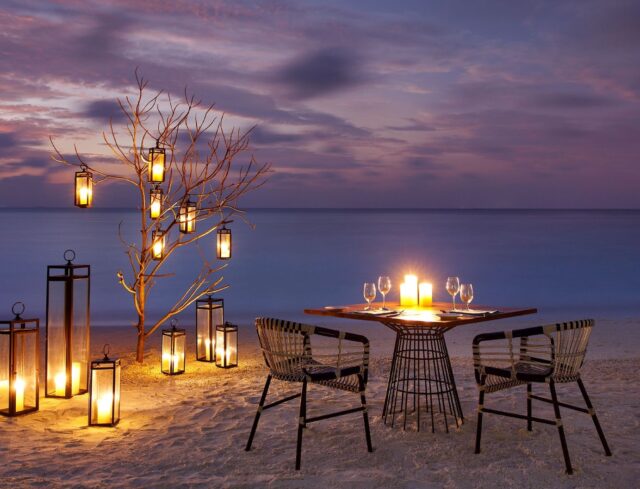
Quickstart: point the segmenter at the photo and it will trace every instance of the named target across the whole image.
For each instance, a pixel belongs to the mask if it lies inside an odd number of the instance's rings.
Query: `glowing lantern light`
[[[74,205],[81,208],[88,208],[92,206],[93,190],[93,177],[92,173],[88,171],[87,167],[84,164],[80,166],[80,171],[75,173],[75,182]]]
[[[169,375],[176,375],[184,373],[185,369],[185,358],[186,336],[186,330],[176,328],[177,320],[173,319],[171,322],[171,329],[162,330],[162,362],[161,369],[162,373]]]
[[[231,247],[232,245],[232,241],[231,230],[227,229],[224,224],[223,227],[217,231],[217,258],[222,260],[226,260],[231,258],[232,251]]]
[[[165,232],[159,229],[152,232],[152,258],[155,260],[160,260],[164,258],[165,246]]]
[[[196,357],[198,361],[211,362],[215,362],[216,326],[224,324],[224,299],[217,299],[210,297],[196,301],[196,335],[197,339],[196,352]]]
[[[160,147],[159,140],[156,140],[156,146],[149,149],[148,160],[148,180],[153,183],[162,183],[165,179],[165,164],[166,158],[165,149]]]
[[[196,212],[197,208],[195,203],[194,203],[189,199],[181,205],[179,211],[179,229],[181,233],[189,234],[195,232],[196,218]]]
[[[88,421],[89,426],[114,426],[119,422],[120,416],[120,394],[121,364],[120,359],[111,359],[108,357],[109,349],[107,344],[104,348],[104,358],[92,361],[90,368],[89,410]]]
[[[237,367],[238,363],[238,327],[228,322],[216,326],[216,366],[222,368],[228,368]]]
[[[151,219],[156,219],[160,217],[162,213],[163,189],[157,186],[150,190],[150,202],[149,209]]]
[[[71,250],[65,250],[64,257],[68,262],[64,265],[49,265],[47,272],[46,339],[46,381],[45,396],[50,397],[62,397],[67,398],[87,392],[90,342],[90,265],[74,265],[75,253]]]
[[[18,302],[13,305],[12,311],[15,317],[10,320],[0,321],[0,414],[7,416],[15,416],[37,411],[39,407],[39,319],[23,319],[19,316],[24,312],[24,303]]]

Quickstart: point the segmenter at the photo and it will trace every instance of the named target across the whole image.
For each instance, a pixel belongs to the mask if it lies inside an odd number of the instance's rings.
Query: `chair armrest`
[[[364,336],[356,334],[327,328],[323,327],[315,326],[314,329],[314,334],[321,336],[336,338],[340,338],[344,339],[348,341],[358,342],[364,344],[369,344],[369,340]]]
[[[326,348],[322,350],[329,350],[325,353],[319,353],[320,348],[314,345],[312,348],[312,358],[321,365],[336,369],[336,375],[339,376],[342,368],[358,366],[366,384],[368,375],[369,355],[369,340],[365,336],[318,326],[314,326],[312,331],[307,332],[310,337],[314,335],[329,338],[337,339],[337,350],[334,346],[330,349]],[[362,345],[362,351],[343,351],[343,341],[354,343],[358,343]]]

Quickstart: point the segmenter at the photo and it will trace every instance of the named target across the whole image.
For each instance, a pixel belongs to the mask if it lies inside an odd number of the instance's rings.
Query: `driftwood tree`
[[[252,130],[223,129],[223,114],[216,114],[213,105],[205,106],[185,91],[184,98],[178,101],[162,91],[149,94],[148,82],[136,73],[137,94],[117,100],[125,119],[124,127],[119,127],[111,120],[107,131],[102,134],[104,141],[118,164],[118,172],[106,171],[104,162],[90,165],[74,145],[74,157],[65,156],[50,138],[53,149],[52,158],[57,162],[75,166],[92,174],[95,186],[106,181],[120,181],[130,185],[136,190],[139,201],[140,237],[138,243],[128,243],[119,233],[131,267],[128,273],[116,272],[119,282],[132,299],[137,315],[137,362],[143,362],[145,340],[170,318],[185,310],[198,299],[225,289],[219,272],[226,266],[201,254],[202,267],[190,284],[175,297],[175,302],[151,324],[147,324],[148,318],[147,304],[151,292],[158,281],[172,276],[164,271],[165,265],[178,250],[189,247],[229,223],[234,215],[242,215],[243,211],[238,206],[238,199],[264,183],[269,165],[258,165],[249,151],[249,135]],[[152,175],[154,162],[158,152],[164,152],[165,172],[162,185],[152,183],[160,175]],[[246,155],[246,164],[237,164],[237,159]],[[90,187],[88,204],[83,207],[90,206],[92,191]]]

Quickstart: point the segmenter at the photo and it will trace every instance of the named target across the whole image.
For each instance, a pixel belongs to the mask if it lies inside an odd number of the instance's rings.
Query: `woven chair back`
[[[300,367],[310,362],[312,355],[309,334],[313,333],[313,327],[299,323],[269,318],[257,318],[255,322],[259,340],[266,364],[273,375],[281,378],[301,376],[302,372]]]
[[[553,338],[555,358],[554,379],[560,381],[568,381],[572,380],[579,375],[579,371],[584,361],[591,332],[593,328],[594,324],[593,320],[588,319],[545,326],[545,333]]]

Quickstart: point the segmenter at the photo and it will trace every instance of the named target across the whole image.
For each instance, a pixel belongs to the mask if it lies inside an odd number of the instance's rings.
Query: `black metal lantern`
[[[197,209],[196,204],[189,199],[180,206],[179,213],[179,229],[181,233],[188,234],[195,232],[196,220],[196,211]]]
[[[88,208],[92,206],[93,188],[93,177],[92,173],[88,171],[87,167],[84,164],[80,166],[80,171],[75,173],[75,182],[74,205],[81,208]]]
[[[149,149],[148,158],[148,181],[154,183],[162,183],[165,179],[165,166],[166,158],[165,149],[160,147],[159,140],[156,140],[156,146]]]
[[[159,218],[162,213],[163,189],[156,185],[154,188],[150,189],[149,206],[150,218],[155,219]]]
[[[114,426],[119,422],[120,416],[120,394],[121,364],[120,359],[110,359],[108,356],[109,350],[108,345],[105,345],[103,358],[91,362],[90,370],[89,409],[88,422],[89,426]]]
[[[162,373],[169,375],[177,375],[185,372],[185,363],[186,335],[185,329],[180,329],[176,327],[178,321],[174,319],[171,322],[172,327],[169,329],[162,330],[162,361],[161,369]]]
[[[24,304],[18,302],[13,305],[12,311],[15,317],[10,320],[0,321],[0,414],[7,416],[15,416],[37,411],[39,407],[39,319],[24,319],[19,316],[24,312]]]
[[[153,260],[160,260],[164,258],[165,248],[165,231],[159,229],[152,232],[152,248],[151,252]]]
[[[197,341],[196,348],[196,357],[198,361],[211,362],[215,362],[216,326],[224,324],[224,300],[221,298],[218,299],[208,296],[208,298],[202,299],[196,301],[196,337]]]
[[[73,250],[65,250],[64,257],[68,262],[64,265],[48,265],[47,276],[46,332],[46,385],[45,392],[47,397],[62,397],[67,398],[87,392],[90,343],[90,265],[76,265],[72,263],[75,257]]]
[[[222,368],[228,368],[237,367],[238,363],[238,326],[227,322],[216,326],[216,366]]]
[[[227,229],[224,224],[223,227],[217,231],[217,258],[223,260],[230,259],[232,251],[231,247],[232,245],[232,241],[231,230]]]

